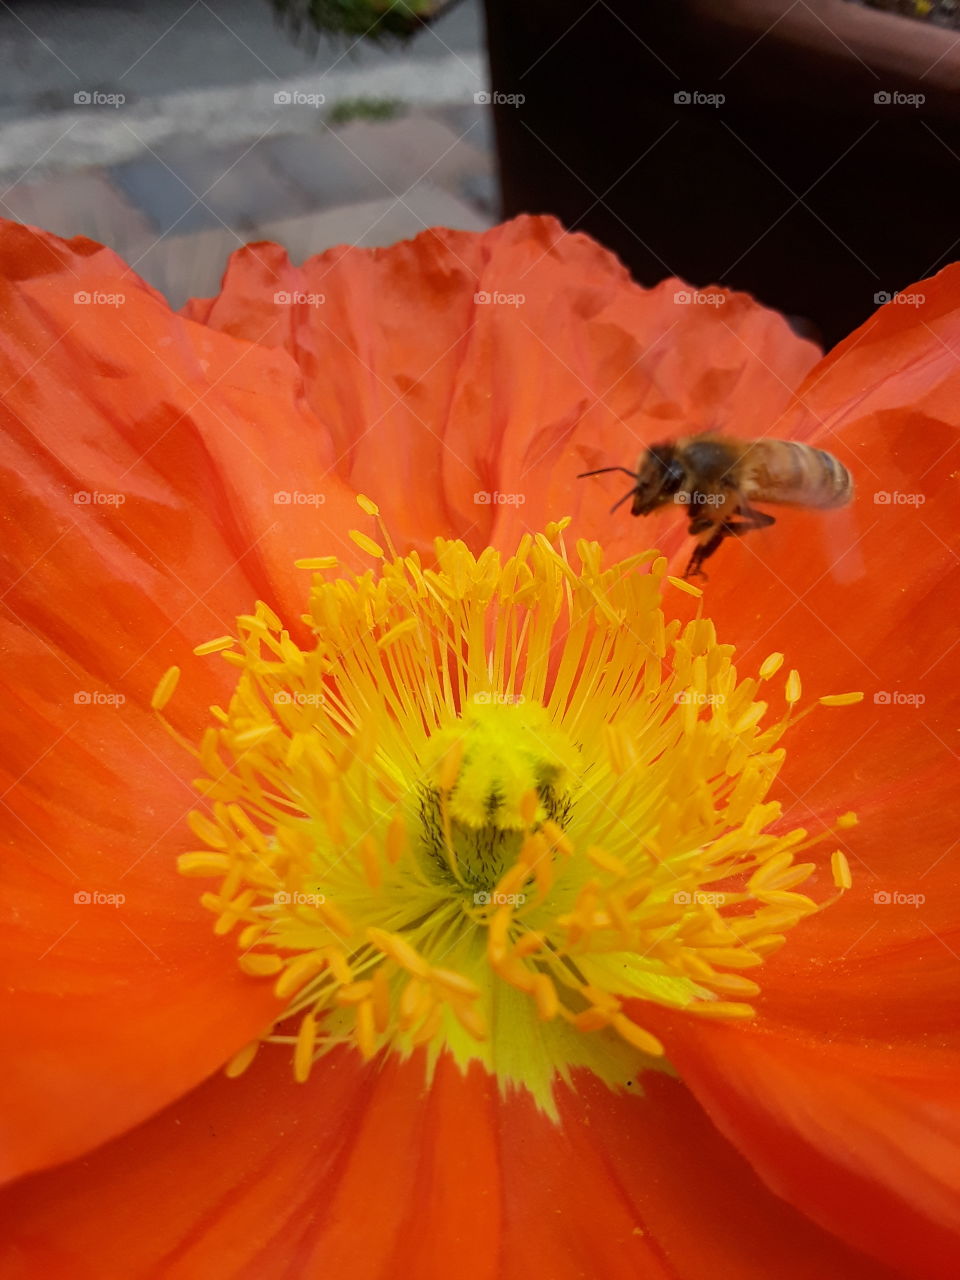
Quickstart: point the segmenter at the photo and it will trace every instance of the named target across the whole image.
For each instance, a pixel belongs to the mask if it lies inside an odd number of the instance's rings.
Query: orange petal
[[[756,669],[768,652],[783,651],[804,676],[804,700],[847,690],[864,690],[863,704],[817,711],[786,739],[787,760],[777,785],[785,805],[784,823],[822,831],[840,812],[856,809],[860,824],[835,836],[850,860],[855,884],[842,903],[805,924],[765,970],[770,1012],[778,1018],[781,998],[795,1011],[810,980],[845,1000],[845,1013],[867,1027],[872,1008],[878,1024],[888,1024],[894,1001],[896,1025],[913,1036],[931,1015],[948,1028],[958,985],[957,933],[960,926],[955,849],[958,772],[954,740],[960,712],[960,692],[950,667],[960,580],[960,536],[955,515],[960,486],[960,460],[953,461],[960,422],[960,368],[951,351],[960,345],[960,268],[951,268],[911,291],[927,295],[924,307],[886,307],[813,371],[799,393],[806,417],[787,425],[792,435],[812,419],[831,425],[817,437],[851,467],[859,490],[853,507],[830,515],[784,511],[774,528],[721,549],[703,602],[722,639],[736,644],[740,669]],[[900,964],[911,966],[925,995],[916,999],[896,977]],[[922,503],[873,502],[874,494],[922,497]],[[779,676],[763,686],[777,708]],[[830,893],[826,872],[813,886]]]
[[[7,692],[1,782],[10,844],[0,913],[0,1114],[2,1177],[66,1159],[125,1129],[205,1077],[268,1023],[277,1007],[269,991],[236,969],[236,946],[213,938],[208,915],[198,905],[195,885],[175,875],[174,856],[193,843],[183,818],[194,802],[189,791],[190,759],[162,733],[129,684],[112,685],[109,669],[99,668],[94,683],[82,666],[75,675],[15,646],[23,638],[2,627],[8,675],[12,659],[23,683],[15,695]],[[76,686],[132,689],[126,706],[73,705]]]
[[[861,705],[819,711],[786,739],[787,761],[775,788],[784,801],[784,823],[821,831],[849,808],[858,811],[860,825],[828,838],[848,854],[855,883],[842,902],[804,923],[758,976],[764,990],[755,1027],[709,1027],[645,1012],[637,1017],[664,1038],[668,1054],[716,1120],[773,1186],[833,1231],[910,1271],[958,1257],[960,1130],[955,1085],[960,1037],[960,898],[955,855],[958,770],[955,743],[960,697],[950,666],[959,582],[956,443],[960,416],[960,268],[950,268],[911,291],[927,295],[925,306],[885,308],[812,371],[798,393],[800,404],[784,435],[810,439],[834,452],[853,472],[859,493],[852,508],[831,515],[783,510],[774,529],[725,545],[711,565],[703,603],[723,640],[735,643],[741,670],[755,669],[769,652],[782,651],[803,674],[805,699],[858,688],[867,694]],[[833,893],[826,865],[811,887],[825,897]],[[776,709],[778,676],[768,686]]]
[[[204,639],[231,619],[238,586],[297,616],[303,611],[304,574],[292,567],[295,559],[330,553],[360,565],[345,528],[359,516],[353,494],[332,473],[337,451],[328,431],[304,404],[299,374],[287,355],[227,338],[176,315],[111,252],[83,239],[69,241],[0,219],[0,294],[4,317],[0,347],[5,472],[15,481],[5,499],[8,518],[3,548],[49,627],[55,628],[65,600],[85,593],[87,608],[66,620],[92,631],[101,621],[89,608],[89,575],[107,570],[116,581],[101,606],[112,612],[117,640],[138,644],[141,613],[176,620],[189,608],[203,619]],[[77,303],[77,297],[123,301]]]
[[[625,1280],[638,1276],[679,1277],[729,1276],[744,1280],[781,1276],[796,1280],[817,1276],[856,1277],[860,1280],[892,1280],[893,1273],[822,1231],[783,1200],[768,1191],[745,1160],[718,1135],[683,1083],[653,1072],[641,1078],[642,1098],[616,1097],[594,1079],[577,1079],[579,1094],[563,1096],[562,1112],[568,1135],[561,1168],[541,1159],[538,1182],[545,1182],[544,1209],[552,1202],[555,1219],[550,1257],[559,1255],[562,1240],[571,1259],[581,1258],[579,1272],[569,1263],[559,1276],[593,1275]],[[603,1219],[622,1222],[618,1233],[625,1247],[618,1257],[612,1240],[588,1252],[582,1246]],[[511,1280],[551,1272],[538,1268],[534,1249],[527,1250],[527,1270],[517,1264],[508,1274]],[[521,1235],[524,1223],[518,1221],[514,1241]]]
[[[760,434],[789,404],[790,392],[818,357],[814,346],[793,336],[784,320],[743,295],[720,293],[718,306],[676,304],[677,280],[647,291],[634,284],[615,257],[581,234],[567,234],[553,218],[521,217],[481,235],[438,229],[376,252],[339,246],[294,268],[279,247],[258,243],[232,255],[218,299],[190,302],[185,312],[219,330],[289,351],[303,372],[308,402],[333,432],[338,474],[379,503],[399,544],[426,547],[435,533],[464,538],[474,549],[492,543],[512,550],[521,531],[580,510],[591,535],[600,529],[629,546],[657,531],[624,518],[612,525],[605,514],[624,477],[577,482],[576,472],[606,465],[634,465],[641,447],[658,438],[736,423],[741,432]],[[411,500],[414,494],[430,494],[428,503]]]
[[[833,1042],[824,1031],[818,1038],[765,1022],[754,1026],[712,1024],[706,1034],[689,1019],[638,1006],[637,1017],[664,1039],[672,1063],[723,1134],[744,1154],[770,1188],[826,1229],[897,1269],[899,1274],[926,1279],[955,1276],[960,1259],[960,1108],[957,1095],[955,1058],[934,1047],[890,1053],[884,1044]],[[817,994],[830,1009],[828,992]]]
[[[240,455],[260,431],[267,460],[283,441],[290,457],[321,457],[330,444],[309,414],[296,407],[297,376],[285,356],[248,346],[179,319],[109,253],[82,239],[69,244],[22,226],[0,224],[0,286],[4,323],[0,349],[5,592],[2,620],[4,716],[0,777],[11,832],[0,946],[4,975],[0,1039],[0,1089],[4,1096],[1,1176],[73,1156],[144,1117],[202,1079],[267,1024],[276,1004],[268,990],[237,973],[233,943],[214,940],[194,886],[175,875],[175,856],[195,843],[183,821],[196,799],[190,784],[196,765],[169,739],[148,704],[165,668],[191,659],[170,715],[193,736],[234,683],[221,662],[191,660],[192,646],[223,631],[260,596],[295,616],[302,608],[304,577],[292,568],[296,538],[277,513],[235,500],[231,488],[254,484],[253,470],[228,478],[212,459],[228,439]],[[302,550],[331,550],[333,538],[320,525]],[[264,462],[255,484],[272,495],[277,478]]]
[[[445,1057],[431,1091],[424,1092],[422,1061],[363,1066],[349,1053],[321,1062],[306,1086],[294,1086],[285,1053],[266,1049],[238,1082],[216,1078],[133,1132],[70,1166],[30,1177],[3,1193],[9,1248],[17,1269],[0,1275],[61,1273],[85,1279],[157,1274],[184,1279],[201,1275],[334,1276],[339,1280],[381,1280],[403,1274],[423,1280],[524,1280],[528,1277],[695,1280],[712,1273],[747,1280],[842,1275],[853,1280],[891,1280],[885,1269],[829,1237],[764,1188],[743,1160],[716,1134],[681,1084],[663,1077],[650,1080],[647,1098],[617,1097],[587,1078],[576,1096],[562,1089],[563,1129],[552,1125],[523,1096],[500,1101],[490,1080],[475,1067],[465,1080]]]

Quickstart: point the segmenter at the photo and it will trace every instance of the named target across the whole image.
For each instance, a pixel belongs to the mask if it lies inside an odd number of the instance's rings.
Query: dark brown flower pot
[[[792,7],[774,0],[603,0],[591,6],[581,0],[486,0],[493,85],[503,99],[494,105],[506,217],[523,211],[555,213],[569,227],[585,230],[618,253],[641,283],[651,284],[674,273],[701,287],[716,282],[748,291],[770,306],[814,320],[829,344],[844,336],[875,309],[877,295],[892,294],[960,254],[960,45],[954,32],[837,0],[807,0]]]

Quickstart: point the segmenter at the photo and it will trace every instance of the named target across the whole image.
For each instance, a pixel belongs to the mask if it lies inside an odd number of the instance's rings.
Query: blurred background
[[[829,345],[960,253],[960,0],[527,0],[73,0],[11,0],[0,5],[0,208],[4,215],[109,244],[176,304],[216,290],[228,252],[251,239],[278,239],[297,261],[338,243],[386,245],[435,224],[477,230],[519,212],[549,212],[611,247],[644,285],[676,274],[699,289],[718,283],[748,291]]]
[[[360,32],[318,30],[308,21],[295,26],[296,10],[276,13],[268,0],[17,0],[0,6],[0,212],[66,236],[86,234],[112,247],[174,303],[216,292],[228,253],[251,239],[281,241],[296,261],[336,244],[386,245],[435,225],[479,230],[493,223],[498,205],[490,109],[482,101],[489,74],[483,49],[482,14],[477,0],[462,0],[427,26],[411,18],[398,35],[377,28],[377,13],[358,5]],[[350,18],[350,4],[333,6],[333,18]]]

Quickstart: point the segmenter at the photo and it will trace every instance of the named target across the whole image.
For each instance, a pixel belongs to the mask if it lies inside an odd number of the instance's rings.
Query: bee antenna
[[[621,506],[632,497],[636,493],[636,489],[632,488],[611,508],[610,513],[611,515]]]
[[[612,466],[577,474],[577,478],[582,478],[617,471],[622,472],[630,476],[636,480],[638,477],[636,473],[622,466]]]

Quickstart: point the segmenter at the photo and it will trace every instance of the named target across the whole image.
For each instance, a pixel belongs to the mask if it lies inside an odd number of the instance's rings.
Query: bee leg
[[[714,533],[705,541],[700,543],[695,547],[683,576],[687,579],[696,576],[701,576],[706,582],[707,576],[702,568],[702,562],[715,553],[727,535],[725,525],[716,526],[709,520],[691,521],[690,528],[691,533],[705,532],[708,528],[714,528]]]
[[[724,526],[730,536],[741,536],[750,530],[767,527],[775,523],[775,518],[765,513],[746,507],[742,506],[737,514],[742,518],[736,525],[726,521]]]
[[[691,556],[683,575],[683,580],[688,580],[695,577],[700,577],[707,581],[708,577],[699,565],[704,557],[701,553],[701,549],[698,545]]]
[[[703,561],[713,555],[726,538],[741,536],[754,529],[766,527],[775,523],[775,518],[764,513],[742,506],[736,513],[739,518],[736,523],[728,519],[717,525],[706,516],[700,516],[690,521],[688,532],[694,536],[705,533],[708,529],[713,528],[715,533],[695,547],[684,575],[685,579],[696,576],[708,579],[702,568]]]
[[[719,527],[722,531],[724,537],[741,537],[752,530],[767,527],[775,523],[775,518],[764,513],[745,507],[741,507],[736,514],[741,518],[735,522],[726,519]]]
[[[706,515],[700,515],[691,517],[688,526],[688,533],[692,536],[698,536],[710,529],[719,527],[715,521]]]

